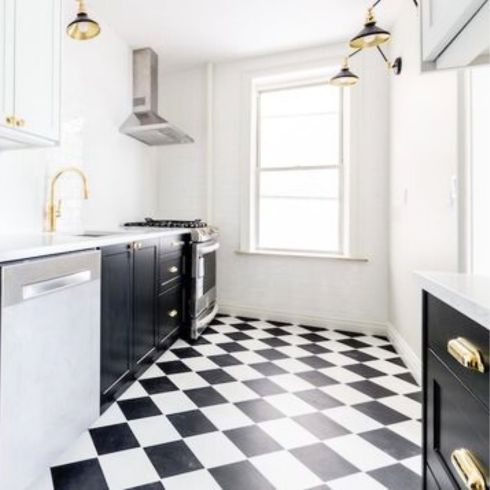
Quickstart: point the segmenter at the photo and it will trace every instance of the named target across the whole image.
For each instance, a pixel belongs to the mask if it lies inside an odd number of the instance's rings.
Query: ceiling
[[[361,29],[367,7],[373,2],[364,0],[88,0],[89,11],[99,16],[102,22],[108,24],[132,47],[152,46],[160,56],[160,64],[165,66],[167,70],[176,70],[201,64],[210,61],[216,62],[337,42],[346,40]],[[401,2],[411,0],[383,0],[377,8],[378,23],[382,26],[390,27],[397,16]]]

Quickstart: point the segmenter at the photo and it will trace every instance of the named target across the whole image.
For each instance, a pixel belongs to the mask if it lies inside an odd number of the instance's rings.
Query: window
[[[343,179],[342,156],[343,152],[342,109],[342,91],[324,82],[306,84],[301,85],[259,89],[257,93],[257,125],[255,183],[255,250],[264,251],[335,254],[343,254]]]

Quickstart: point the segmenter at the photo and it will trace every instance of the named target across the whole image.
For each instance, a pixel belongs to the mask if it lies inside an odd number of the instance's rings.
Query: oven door
[[[217,251],[220,245],[217,241],[213,240],[202,243],[197,243],[193,244],[192,282],[190,311],[191,313],[191,338],[196,339],[216,315],[218,308],[217,302],[216,279],[216,267]]]

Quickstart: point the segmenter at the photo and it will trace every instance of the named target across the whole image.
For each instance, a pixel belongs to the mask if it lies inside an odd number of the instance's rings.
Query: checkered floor
[[[386,338],[275,322],[220,316],[197,343],[191,346],[181,339],[155,363],[59,460],[51,470],[49,485],[57,490],[100,490],[104,489],[181,490],[349,489],[353,488],[407,490],[421,488],[420,472],[421,404],[419,388],[398,355]]]

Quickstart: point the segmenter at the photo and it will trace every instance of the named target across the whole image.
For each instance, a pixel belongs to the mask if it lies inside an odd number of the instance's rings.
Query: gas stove
[[[192,242],[204,242],[217,239],[218,232],[217,228],[208,225],[200,219],[190,220],[179,220],[161,219],[145,218],[144,221],[138,222],[129,222],[124,224],[125,227],[139,227],[162,228],[173,228],[190,229]]]

